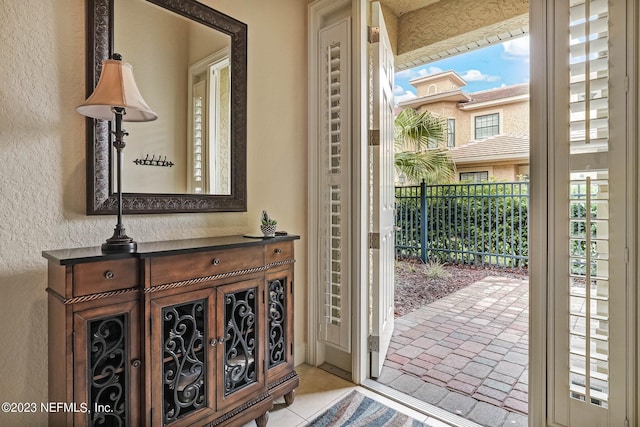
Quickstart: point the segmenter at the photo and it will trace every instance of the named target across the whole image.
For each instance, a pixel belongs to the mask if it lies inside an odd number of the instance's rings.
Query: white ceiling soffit
[[[449,47],[444,50],[426,54],[421,54],[416,51],[403,54],[396,57],[396,71],[407,69],[423,65],[449,57],[464,53],[498,43],[502,43],[508,40],[521,37],[529,33],[529,27],[527,25],[498,34],[486,35],[482,38],[458,46],[456,45]]]

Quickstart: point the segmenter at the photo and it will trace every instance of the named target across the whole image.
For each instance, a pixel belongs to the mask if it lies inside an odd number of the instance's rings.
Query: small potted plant
[[[265,237],[273,237],[275,236],[277,221],[274,219],[270,218],[266,211],[263,210],[261,218],[261,228],[260,226],[262,232]]]

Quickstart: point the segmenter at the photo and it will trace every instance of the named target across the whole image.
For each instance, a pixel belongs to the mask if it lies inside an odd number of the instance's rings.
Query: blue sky
[[[522,37],[469,52],[396,73],[394,90],[396,103],[415,97],[416,89],[408,83],[412,79],[449,70],[454,70],[467,82],[467,86],[462,88],[466,93],[529,82],[530,78],[529,71],[529,36]]]

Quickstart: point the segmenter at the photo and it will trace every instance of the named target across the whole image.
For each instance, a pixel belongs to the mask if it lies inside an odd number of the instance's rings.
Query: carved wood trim
[[[139,292],[139,288],[130,288],[113,291],[99,293],[69,298],[65,298],[61,296],[56,292],[50,288],[47,288],[46,291],[51,295],[55,297],[64,304],[67,305],[96,300],[113,297],[120,295]]]
[[[298,375],[296,371],[292,371],[292,372],[285,376],[280,378],[276,381],[268,385],[269,390],[271,390],[290,380],[295,378],[299,376]]]
[[[271,398],[267,392],[248,402],[236,408],[231,411],[226,413],[221,417],[205,425],[205,427],[212,427],[220,424],[226,421],[240,413],[259,403],[263,401]]]

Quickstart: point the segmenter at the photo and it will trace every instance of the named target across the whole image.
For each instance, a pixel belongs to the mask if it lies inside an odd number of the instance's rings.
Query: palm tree
[[[446,121],[428,112],[419,113],[412,109],[408,108],[399,113],[394,122],[395,131],[394,140],[395,151],[394,161],[397,174],[406,177],[410,182],[417,183],[424,179],[426,183],[431,184],[449,182],[453,179],[455,172],[455,165],[449,155],[449,151],[443,146],[446,138]]]

